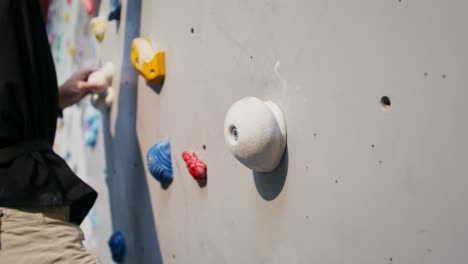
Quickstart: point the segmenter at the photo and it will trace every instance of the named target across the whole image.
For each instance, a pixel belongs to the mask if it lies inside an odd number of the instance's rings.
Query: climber
[[[91,70],[83,70],[76,73],[57,89],[54,66],[45,29],[46,14],[49,0],[0,0],[0,30],[2,37],[0,44],[0,264],[23,263],[47,264],[56,263],[99,263],[98,259],[84,248],[82,242],[84,238],[78,225],[82,222],[97,198],[97,193],[73,173],[64,160],[52,151],[57,119],[63,109],[78,102],[90,92],[106,88],[106,85],[86,82]]]

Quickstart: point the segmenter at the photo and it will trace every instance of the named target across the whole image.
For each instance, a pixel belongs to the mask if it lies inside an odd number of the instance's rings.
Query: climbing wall
[[[113,61],[117,70],[113,81],[117,97],[110,112],[102,115],[112,228],[123,232],[127,241],[126,263],[435,263],[467,263],[468,217],[464,206],[468,203],[467,152],[468,147],[465,99],[468,94],[468,37],[466,33],[468,2],[453,0],[442,1],[428,0],[349,1],[345,0],[243,0],[233,1],[123,0],[121,21],[109,23],[105,38],[99,49],[102,61]],[[224,140],[224,121],[226,113],[233,103],[247,96],[273,101],[281,108],[286,122],[287,145],[281,165],[272,173],[257,173],[242,165],[230,152]],[[163,86],[148,85],[135,71],[130,60],[132,39],[149,36],[166,54],[166,77]],[[146,169],[146,152],[160,140],[170,140],[174,181],[168,186],[162,186]],[[201,186],[191,177],[181,156],[184,150],[194,151],[208,165],[206,186]],[[109,1],[102,0],[100,12],[109,11]]]

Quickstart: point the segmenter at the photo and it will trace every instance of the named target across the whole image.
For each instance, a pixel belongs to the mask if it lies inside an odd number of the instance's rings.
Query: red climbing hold
[[[203,161],[199,160],[199,159],[195,153],[190,151],[185,151],[182,153],[182,157],[186,163],[188,169],[190,173],[196,181],[201,182],[205,180],[207,176],[207,166]]]
[[[80,0],[81,2],[81,3],[86,11],[90,16],[93,16],[94,14],[94,0]]]

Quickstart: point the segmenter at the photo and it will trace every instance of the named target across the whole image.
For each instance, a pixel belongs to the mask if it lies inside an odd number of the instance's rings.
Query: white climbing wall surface
[[[468,214],[464,208],[468,201],[467,122],[468,73],[467,1],[403,0],[374,1],[370,0],[249,0],[227,1],[127,0],[123,3],[121,23],[109,22],[104,39],[97,49],[102,62],[112,61],[115,69],[114,83],[115,101],[109,113],[102,116],[112,229],[122,231],[127,241],[127,252],[124,263],[361,263],[468,263]],[[276,103],[282,111],[287,129],[287,145],[282,163],[272,173],[257,173],[244,166],[231,153],[224,139],[224,122],[227,111],[234,102],[249,96]],[[132,40],[138,37],[148,37],[165,52],[165,79],[162,86],[148,84],[135,70],[130,59]],[[146,152],[160,140],[170,140],[174,179],[170,186],[161,186],[146,169]],[[181,155],[183,151],[193,151],[207,166],[207,184],[202,187],[192,178]],[[109,9],[109,1],[103,0],[99,11],[105,16]]]

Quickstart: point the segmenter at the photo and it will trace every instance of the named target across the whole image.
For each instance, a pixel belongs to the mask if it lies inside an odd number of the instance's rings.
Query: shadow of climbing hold
[[[112,0],[111,3],[111,10],[108,16],[108,20],[110,21],[115,20],[120,20],[121,14],[121,5],[120,0]]]
[[[206,163],[205,163],[199,159],[195,153],[196,152],[187,151],[182,152],[182,157],[186,163],[188,169],[193,178],[198,182],[202,182],[206,180],[207,178],[207,167]]]
[[[289,167],[289,156],[288,147],[286,146],[285,152],[283,156],[280,165],[276,169],[271,172],[252,172],[256,188],[260,196],[266,201],[272,201],[276,199],[281,193],[284,188],[287,179]]]
[[[120,231],[116,231],[110,238],[108,242],[111,251],[112,257],[114,261],[119,263],[122,262],[125,255],[126,248],[126,244],[125,239],[123,235]]]
[[[170,141],[163,140],[153,146],[149,150],[147,154],[147,166],[152,175],[156,178],[155,179],[162,183],[168,183],[172,182],[173,178],[173,174],[171,156]]]

